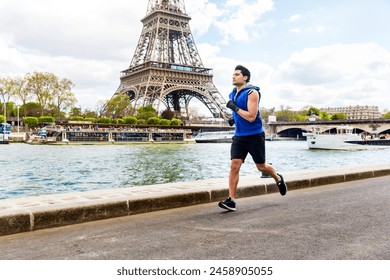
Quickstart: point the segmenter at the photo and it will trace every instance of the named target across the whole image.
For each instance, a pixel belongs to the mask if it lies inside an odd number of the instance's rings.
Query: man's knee
[[[264,172],[268,170],[265,163],[261,164],[256,164],[257,169],[262,172]]]
[[[231,164],[231,171],[234,172],[239,172],[240,168],[242,164],[242,160],[240,159],[232,159]]]

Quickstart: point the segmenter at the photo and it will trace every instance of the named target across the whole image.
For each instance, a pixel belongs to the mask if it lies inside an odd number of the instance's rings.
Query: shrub
[[[27,126],[28,124],[28,127],[37,127],[38,125],[38,118],[36,117],[25,117],[24,116],[23,121]]]
[[[331,120],[347,120],[347,118],[348,118],[346,114],[342,113],[336,113],[332,115],[331,116]]]
[[[160,119],[158,124],[162,126],[169,126],[171,123],[171,121],[167,119]]]
[[[382,118],[389,119],[390,117],[390,112],[386,112],[388,113],[383,114]]]
[[[137,124],[137,118],[132,116],[128,116],[130,117],[124,117],[123,119],[125,122],[125,124],[129,124],[133,125]]]
[[[114,124],[125,124],[125,123],[124,119],[120,118],[115,118],[113,121]]]
[[[89,117],[91,118],[85,118],[85,122],[86,121],[94,123],[96,122],[96,118],[95,118]]]
[[[84,117],[80,116],[73,116],[75,117],[70,117],[69,120],[72,121],[84,121],[85,120]]]
[[[38,118],[38,123],[55,123],[55,121],[54,117],[50,116],[42,116]]]
[[[175,114],[175,112],[170,110],[171,109],[167,109],[165,110],[161,113],[161,117],[165,119],[172,120],[174,118]]]
[[[138,109],[137,119],[142,119],[147,120],[152,117],[157,117],[157,112],[153,107],[149,105],[149,106],[142,107]]]
[[[159,118],[155,117],[150,117],[149,119],[148,117],[147,124],[154,125],[158,125],[160,120]]]
[[[5,117],[2,115],[0,115],[0,123],[4,123],[5,121]]]
[[[171,120],[171,125],[174,126],[180,126],[181,124],[181,120],[174,118]]]
[[[145,125],[146,124],[146,120],[142,119],[138,119],[137,122],[138,125]]]
[[[106,117],[102,117],[97,119],[97,123],[105,124],[109,124],[111,123],[111,119]]]

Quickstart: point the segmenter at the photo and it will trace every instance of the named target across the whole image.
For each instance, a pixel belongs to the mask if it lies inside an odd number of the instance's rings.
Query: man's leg
[[[256,164],[257,169],[261,172],[263,172],[269,175],[274,179],[276,183],[281,181],[281,179],[276,172],[272,165],[268,164],[269,163],[266,163],[262,164]]]
[[[282,176],[281,174],[277,173],[276,172],[272,165],[265,163],[263,164],[256,164],[257,169],[262,172],[264,172],[270,175],[275,181],[279,189],[279,191],[282,196],[286,195],[288,189],[283,177]]]
[[[243,162],[241,159],[232,159],[231,162],[231,166],[229,176],[229,197],[224,201],[219,201],[218,206],[227,210],[232,211],[236,211],[236,204],[234,200],[235,199],[237,187],[239,179],[239,174],[240,168]]]
[[[239,179],[239,173],[242,163],[242,159],[232,159],[231,162],[231,166],[229,176],[229,196],[231,199],[235,199],[236,193],[237,188]]]

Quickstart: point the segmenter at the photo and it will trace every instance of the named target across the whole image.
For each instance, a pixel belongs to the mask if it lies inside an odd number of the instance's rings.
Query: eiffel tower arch
[[[213,83],[212,69],[204,67],[194,41],[189,25],[190,17],[186,14],[184,0],[149,0],[146,16],[141,20],[143,27],[135,52],[128,69],[121,71],[120,84],[114,95],[126,94],[130,97],[131,107],[137,111],[138,107],[152,105],[158,112],[162,105],[169,109],[188,114],[188,107],[191,100],[195,98],[202,102],[215,117],[228,118],[229,113],[225,106],[226,102]]]

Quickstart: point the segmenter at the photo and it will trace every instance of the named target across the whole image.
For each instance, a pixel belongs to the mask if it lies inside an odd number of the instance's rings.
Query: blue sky
[[[187,13],[192,17],[190,24],[197,47],[205,67],[213,68],[214,83],[225,99],[232,88],[231,78],[234,67],[238,64],[246,65],[252,71],[252,82],[262,88],[262,106],[268,108],[286,106],[299,110],[305,106],[326,107],[365,105],[376,105],[382,111],[390,109],[390,25],[386,24],[390,10],[390,1],[382,0],[365,1],[361,0],[319,0],[315,1],[293,0],[185,0]],[[148,1],[110,0],[55,0],[0,0],[0,76],[22,76],[27,73],[36,71],[53,72],[58,76],[71,79],[75,84],[74,92],[82,109],[96,109],[101,101],[110,99],[118,86],[120,71],[127,68],[133,55],[142,27],[141,18],[145,16]],[[200,104],[194,103],[200,112],[206,113]]]

